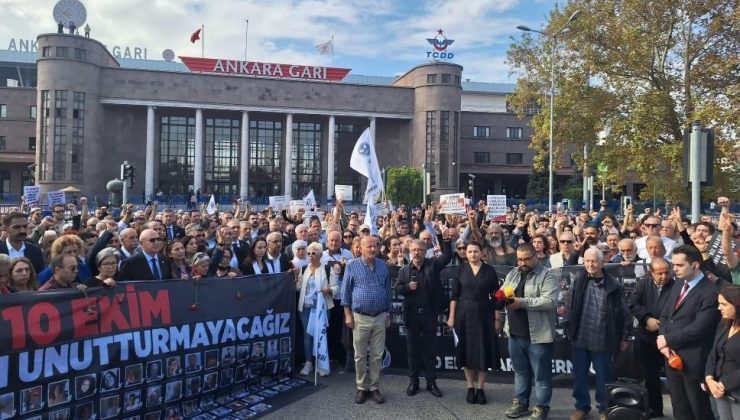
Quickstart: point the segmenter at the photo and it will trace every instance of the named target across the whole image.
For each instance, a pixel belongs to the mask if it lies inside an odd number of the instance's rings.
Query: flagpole
[[[317,386],[318,368],[318,355],[319,351],[318,346],[318,339],[320,335],[319,332],[319,321],[320,315],[319,317],[318,307],[317,309],[315,325],[315,334],[313,338],[314,339],[313,344],[313,348],[315,353],[314,380],[314,386]],[[317,294],[318,296],[318,291]],[[318,298],[317,301],[318,303]]]
[[[245,52],[244,61],[247,61],[248,41],[248,29],[249,19],[246,19],[245,38]]]
[[[201,30],[202,38],[201,40],[202,58],[204,58],[204,51],[205,37],[204,26],[202,23]]]

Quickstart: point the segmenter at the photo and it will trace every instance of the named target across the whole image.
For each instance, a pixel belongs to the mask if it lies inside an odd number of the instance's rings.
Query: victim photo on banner
[[[191,418],[200,419],[250,418],[272,409],[270,398],[304,384],[302,380],[292,378],[295,287],[293,274],[273,274],[234,279],[205,279],[198,281],[148,281],[121,283],[115,288],[93,288],[86,291],[70,290],[0,296],[0,419],[66,420],[71,419],[118,419],[145,420]]]

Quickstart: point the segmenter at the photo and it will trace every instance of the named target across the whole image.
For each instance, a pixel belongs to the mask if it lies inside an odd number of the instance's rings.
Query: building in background
[[[368,126],[374,134],[380,166],[415,166],[433,173],[435,194],[468,191],[468,174],[475,175],[475,195],[498,194],[524,198],[534,152],[528,148],[531,136],[528,117],[521,119],[507,109],[506,98],[515,85],[464,81],[461,65],[444,62],[422,64],[397,77],[349,75],[340,81],[326,81],[319,72],[315,80],[285,77],[263,77],[193,71],[180,62],[116,58],[96,39],[64,34],[42,34],[37,37],[37,52],[0,51],[0,194],[19,195],[29,180],[28,167],[35,163],[35,180],[46,192],[74,185],[88,194],[104,194],[107,181],[119,176],[119,166],[125,159],[136,166],[136,183],[130,195],[138,198],[145,194],[186,195],[191,191],[258,198],[284,194],[300,197],[312,188],[318,197],[331,197],[335,184],[353,185],[356,193],[364,190],[362,177],[348,166],[354,142]],[[565,161],[566,168],[558,171],[558,182],[573,172]],[[223,68],[231,64],[238,74],[242,62],[224,63]]]

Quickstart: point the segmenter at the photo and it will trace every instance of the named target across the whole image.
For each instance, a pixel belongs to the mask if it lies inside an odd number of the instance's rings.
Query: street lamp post
[[[568,27],[570,23],[577,19],[581,12],[579,9],[573,13],[565,24],[557,31],[553,35],[521,25],[516,28],[526,32],[535,32],[548,37],[552,38],[551,55],[551,69],[550,102],[550,115],[549,138],[549,178],[548,201],[548,210],[553,211],[553,180],[554,176],[553,149],[554,108],[555,80],[555,52],[557,37],[562,31]]]

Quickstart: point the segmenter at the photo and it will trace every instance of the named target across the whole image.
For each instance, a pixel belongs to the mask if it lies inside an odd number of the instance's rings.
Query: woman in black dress
[[[495,317],[494,296],[499,287],[499,282],[494,268],[481,260],[481,246],[474,242],[468,244],[466,248],[467,261],[461,265],[458,278],[451,281],[452,293],[449,312],[448,325],[454,329],[459,341],[457,345],[457,362],[459,367],[463,367],[467,382],[468,391],[466,401],[471,404],[486,404],[486,398],[483,389],[488,369],[500,370],[500,359],[494,324]]]

